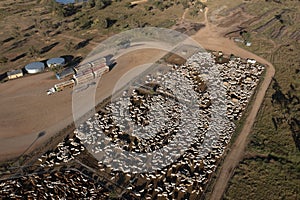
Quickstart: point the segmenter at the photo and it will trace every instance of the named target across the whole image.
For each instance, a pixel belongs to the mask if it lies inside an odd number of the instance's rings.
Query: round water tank
[[[44,63],[40,62],[34,62],[29,64],[28,63],[25,67],[25,69],[29,74],[33,74],[38,73],[44,71],[45,66]]]
[[[47,61],[47,66],[50,68],[64,65],[65,63],[65,59],[63,58],[57,57],[59,58],[52,58],[48,60]]]

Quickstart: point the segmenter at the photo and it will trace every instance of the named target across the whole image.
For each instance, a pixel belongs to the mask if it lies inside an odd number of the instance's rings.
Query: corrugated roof
[[[14,70],[7,72],[7,76],[9,76],[22,73],[23,74],[22,70],[20,69],[16,69],[18,70]]]

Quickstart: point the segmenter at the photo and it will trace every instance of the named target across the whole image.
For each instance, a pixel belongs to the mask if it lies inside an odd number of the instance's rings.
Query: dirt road
[[[239,162],[243,157],[245,148],[247,144],[247,139],[252,129],[257,114],[264,99],[265,94],[270,84],[275,73],[274,67],[271,63],[264,59],[252,53],[240,48],[236,46],[234,42],[226,38],[222,37],[222,31],[221,31],[207,21],[207,15],[205,18],[206,27],[202,29],[194,36],[195,40],[199,42],[205,49],[220,50],[227,54],[231,54],[232,53],[241,57],[247,58],[251,58],[255,59],[259,62],[266,65],[266,73],[262,84],[258,91],[250,112],[244,124],[245,124],[243,128],[235,142],[231,148],[230,152],[226,157],[219,174],[210,197],[211,200],[221,200],[230,179],[233,174],[234,170],[237,166]],[[206,10],[206,16],[208,11]]]
[[[261,86],[258,90],[257,94],[255,99],[251,110],[245,121],[244,126],[238,137],[235,142],[232,146],[229,153],[226,157],[219,174],[210,197],[210,199],[215,200],[221,199],[227,187],[228,183],[234,172],[234,170],[238,165],[244,154],[245,148],[247,144],[247,139],[251,132],[256,117],[261,105],[263,102],[265,94],[270,84],[275,73],[274,67],[269,62],[254,56],[251,57],[258,60],[262,63],[268,65],[265,77]]]

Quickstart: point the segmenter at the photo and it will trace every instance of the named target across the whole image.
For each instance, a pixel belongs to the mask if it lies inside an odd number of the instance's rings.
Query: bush
[[[1,56],[0,58],[0,62],[1,64],[6,63],[8,62],[8,58],[4,56]]]
[[[75,47],[75,45],[72,41],[68,41],[65,45],[66,46],[64,46],[66,50],[70,52],[74,51]]]
[[[29,49],[29,56],[32,57],[38,57],[40,55],[40,51],[33,46],[32,45]]]

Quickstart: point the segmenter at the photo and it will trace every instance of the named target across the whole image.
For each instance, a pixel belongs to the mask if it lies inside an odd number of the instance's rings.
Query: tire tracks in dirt
[[[222,199],[224,193],[227,187],[228,183],[232,176],[241,159],[243,158],[245,149],[247,142],[248,137],[251,133],[253,125],[256,119],[256,117],[263,102],[267,89],[268,89],[273,77],[275,74],[275,69],[273,65],[268,61],[246,50],[239,47],[231,40],[227,38],[223,37],[223,32],[215,26],[209,23],[207,16],[208,8],[205,11],[205,22],[206,26],[193,36],[194,39],[202,45],[205,49],[220,50],[227,54],[231,54],[232,53],[238,56],[245,58],[251,58],[256,60],[260,63],[266,65],[266,73],[262,81],[260,88],[257,89],[257,92],[249,114],[246,119],[243,127],[241,131],[224,160],[210,196],[210,199],[215,200]]]

